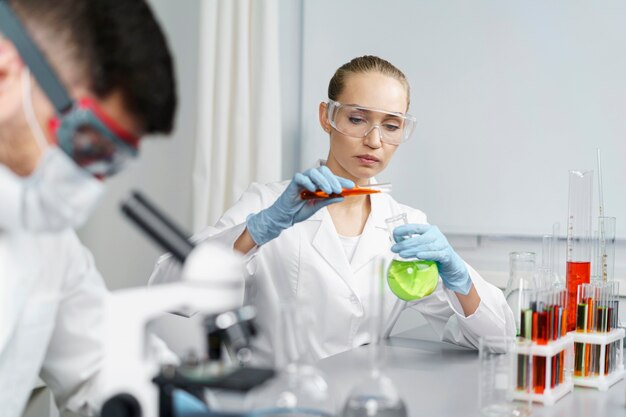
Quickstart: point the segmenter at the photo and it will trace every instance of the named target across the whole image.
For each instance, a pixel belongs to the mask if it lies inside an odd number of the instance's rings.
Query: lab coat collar
[[[312,242],[312,245],[324,259],[337,273],[346,283],[351,288],[351,284],[352,270],[342,247],[335,228],[328,210],[325,207],[315,213],[320,220],[319,225]]]
[[[4,350],[5,345],[11,338],[16,324],[22,312],[23,307],[27,299],[36,274],[39,259],[38,248],[27,234],[0,232],[0,353]]]
[[[352,262],[352,270],[355,272],[371,262],[375,257],[388,251],[390,246],[390,242],[386,227],[385,218],[389,217],[390,213],[388,201],[388,196],[377,194],[370,195],[371,207],[371,213],[365,225],[363,232],[356,249]]]
[[[351,265],[346,258],[331,217],[326,207],[320,210],[307,220],[312,222],[317,221],[319,225],[312,242],[313,246],[318,252],[335,270],[350,287],[353,285],[351,278],[355,272],[367,265],[377,256],[389,250],[390,243],[384,219],[391,215],[389,205],[388,196],[382,195],[371,195],[371,212],[366,222],[363,232],[359,241]]]
[[[20,213],[22,209],[22,180],[4,165],[0,163],[0,190],[2,190],[2,198],[0,201],[0,231],[16,231],[21,229],[22,225],[16,220],[21,218]]]

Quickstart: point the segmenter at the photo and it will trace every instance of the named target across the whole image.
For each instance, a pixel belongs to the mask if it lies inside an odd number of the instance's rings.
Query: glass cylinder
[[[408,413],[405,404],[392,381],[384,372],[384,363],[383,348],[381,344],[384,310],[384,293],[385,261],[384,257],[380,256],[375,259],[372,277],[369,281],[370,301],[370,332],[371,342],[369,348],[369,358],[370,362],[368,375],[361,379],[352,389],[344,405],[341,415],[343,417],[407,417]]]
[[[560,256],[559,255],[561,246],[559,241],[560,231],[560,223],[555,222],[552,227],[552,240],[553,238],[551,257],[551,268],[553,276],[553,282],[555,286],[561,287],[565,288],[565,284],[561,270]]]
[[[387,276],[389,286],[393,293],[401,299],[408,301],[420,299],[431,294],[437,287],[439,276],[438,270],[436,262],[416,259],[417,258],[406,259],[396,255],[390,264]],[[393,232],[396,227],[408,224],[406,212],[385,220],[392,243],[394,241]]]
[[[286,360],[287,364],[278,372],[276,377],[250,391],[247,395],[245,401],[245,408],[250,411],[250,416],[262,416],[266,417],[281,416],[306,417],[330,417],[336,415],[336,407],[323,373],[313,364],[309,354],[310,333],[311,324],[314,320],[311,308],[299,301],[291,300],[281,303],[281,313],[277,329],[277,334],[275,346],[277,361]]]
[[[566,283],[568,295],[568,307],[567,330],[572,331],[576,329],[576,302],[578,285],[590,282],[591,266],[592,205],[593,171],[569,171],[569,190],[567,236],[567,252]]]
[[[527,296],[528,292],[536,288],[535,281],[535,258],[536,256],[534,252],[513,252],[509,253],[510,269],[509,279],[504,294],[507,302],[514,314],[517,332],[518,336],[520,333],[520,319],[522,302]]]
[[[597,262],[599,267],[598,270],[598,277],[603,281],[601,282],[613,281],[614,275],[615,251],[616,217],[604,217],[602,216],[598,218],[598,255]]]
[[[519,417],[531,415],[531,392],[533,381],[533,369],[532,365],[533,357],[527,354],[518,354],[519,351],[530,351],[531,341],[518,339],[508,336],[489,336],[479,338],[479,404],[481,415],[489,417]],[[516,402],[515,397],[524,399]]]

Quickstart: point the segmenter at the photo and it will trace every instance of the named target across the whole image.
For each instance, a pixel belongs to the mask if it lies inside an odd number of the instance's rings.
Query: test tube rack
[[[568,334],[555,340],[552,340],[543,345],[533,341],[529,346],[516,345],[516,355],[531,355],[533,372],[531,373],[532,383],[529,392],[522,390],[514,390],[513,399],[537,402],[547,406],[553,405],[560,399],[572,391],[574,386],[571,374],[574,343],[573,335]]]
[[[617,327],[619,302],[618,297],[619,283],[610,281],[599,281],[580,285],[577,291],[576,322],[576,330],[570,333],[574,340],[574,385],[595,388],[601,391],[606,391],[612,385],[624,378],[625,374],[623,360],[623,341],[626,331],[622,328]]]
[[[574,372],[574,385],[579,386],[596,388],[601,391],[606,391],[614,384],[624,378],[625,373],[623,361],[623,340],[625,336],[625,332],[624,328],[617,328],[605,333],[593,333],[571,332],[576,348],[576,360],[579,355],[585,355],[593,353],[599,356],[597,362],[599,364],[604,364],[593,369],[583,366],[580,372]],[[587,363],[583,359],[582,363]]]

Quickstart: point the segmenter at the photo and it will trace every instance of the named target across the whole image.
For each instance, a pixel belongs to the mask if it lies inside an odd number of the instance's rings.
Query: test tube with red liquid
[[[567,306],[568,314],[567,331],[572,331],[576,329],[576,314],[578,285],[590,282],[591,262],[592,208],[593,171],[569,171],[569,201],[568,208],[566,286],[568,295]]]

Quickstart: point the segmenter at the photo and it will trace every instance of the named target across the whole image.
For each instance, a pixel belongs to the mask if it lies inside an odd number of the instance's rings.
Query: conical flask
[[[371,319],[370,324],[371,342],[369,354],[370,368],[368,375],[353,387],[343,407],[341,417],[407,417],[406,407],[391,379],[384,374],[384,352],[381,344],[384,304],[385,261],[384,257],[378,257],[375,261],[375,269],[370,282],[370,297]]]
[[[294,300],[281,303],[280,322],[278,326],[275,346],[278,366],[281,368],[276,377],[249,392],[245,401],[245,408],[250,411],[246,416],[315,417],[331,417],[336,415],[336,408],[335,403],[329,391],[327,382],[321,371],[314,366],[309,354],[311,324],[313,319],[312,310],[305,304],[300,304]],[[286,362],[284,366],[279,365]]]

